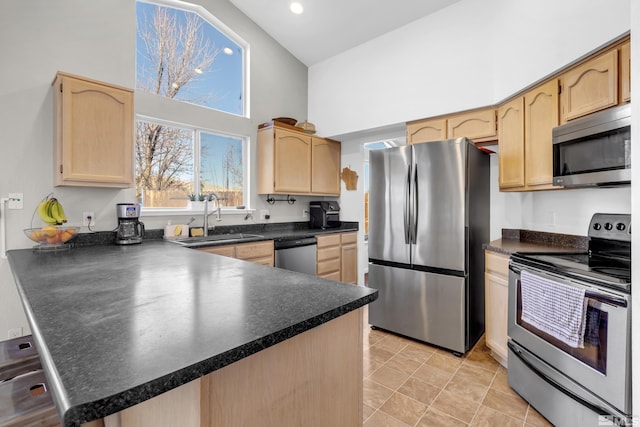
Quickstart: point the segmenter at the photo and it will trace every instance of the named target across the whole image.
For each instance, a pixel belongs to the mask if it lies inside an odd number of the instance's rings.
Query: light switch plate
[[[8,209],[23,209],[23,193],[9,193],[8,202]]]

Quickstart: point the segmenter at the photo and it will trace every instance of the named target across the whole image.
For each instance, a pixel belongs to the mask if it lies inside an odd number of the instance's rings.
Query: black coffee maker
[[[118,203],[116,207],[118,219],[118,225],[116,231],[116,236],[115,243],[121,245],[137,244],[141,243],[145,233],[144,224],[139,220],[140,214],[140,205],[131,203]]]

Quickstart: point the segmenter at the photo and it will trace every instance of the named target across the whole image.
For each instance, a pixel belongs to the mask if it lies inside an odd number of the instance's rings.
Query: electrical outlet
[[[9,329],[8,332],[8,337],[9,339],[16,338],[23,336],[23,329],[22,327],[18,327],[18,328]]]
[[[83,217],[82,215],[83,221],[82,220],[83,226],[94,226],[95,224],[95,217],[94,212],[83,212]]]
[[[262,220],[269,219],[270,217],[269,211],[266,209],[261,209],[260,212],[260,219]]]
[[[23,193],[9,193],[8,198],[8,209],[23,209]]]
[[[302,208],[302,212],[301,215],[303,218],[307,216],[308,212],[308,210],[304,208]]]

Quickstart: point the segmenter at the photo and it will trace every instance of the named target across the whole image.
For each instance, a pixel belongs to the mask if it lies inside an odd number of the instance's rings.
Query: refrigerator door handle
[[[412,220],[411,229],[411,243],[416,245],[417,241],[418,217],[419,196],[417,164],[414,164],[413,169],[413,195],[412,200],[413,206],[411,216],[411,222]]]
[[[404,216],[404,230],[405,244],[411,244],[410,223],[411,201],[411,183],[412,167],[410,164],[409,166],[405,183],[405,187],[404,210],[403,212]]]

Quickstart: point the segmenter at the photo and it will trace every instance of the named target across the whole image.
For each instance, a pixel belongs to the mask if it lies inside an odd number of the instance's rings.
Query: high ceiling
[[[229,0],[237,7],[308,67],[333,56],[448,6],[461,0],[297,0],[304,6],[304,12],[300,15],[293,14],[289,9],[290,0]]]

